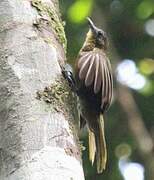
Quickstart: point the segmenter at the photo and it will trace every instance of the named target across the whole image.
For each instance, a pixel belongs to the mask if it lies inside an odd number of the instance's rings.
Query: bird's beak
[[[91,30],[94,34],[97,34],[98,28],[97,28],[89,17],[87,17],[88,23]]]

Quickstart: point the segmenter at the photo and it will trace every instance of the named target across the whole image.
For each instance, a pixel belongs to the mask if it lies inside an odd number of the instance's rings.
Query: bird
[[[80,124],[81,128],[87,125],[88,132],[89,146],[89,159],[93,165],[95,158],[96,160],[97,168],[97,172],[101,174],[106,167],[107,157],[107,149],[104,130],[104,120],[103,115],[109,108],[112,102],[113,94],[113,82],[112,71],[110,61],[107,56],[108,42],[108,38],[106,32],[96,26],[88,16],[87,18],[89,26],[89,29],[82,47],[77,56],[75,63],[75,73],[68,67],[63,70],[63,74],[68,81],[73,91],[77,94],[79,101],[79,107],[78,105],[80,120]]]

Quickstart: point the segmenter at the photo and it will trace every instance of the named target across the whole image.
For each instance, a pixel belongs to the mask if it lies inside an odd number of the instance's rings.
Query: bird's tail
[[[103,115],[100,115],[100,116],[97,122],[98,122],[98,127],[97,131],[94,131],[94,132],[89,129],[89,159],[91,160],[92,164],[93,164],[95,156],[96,153],[97,167],[97,171],[98,173],[102,173],[102,172],[105,168],[106,167],[107,155],[106,143],[105,139],[104,130],[104,122]]]
[[[95,136],[95,134],[93,133],[94,132],[89,129],[89,159],[92,163],[92,165],[93,165],[95,157],[96,149]]]

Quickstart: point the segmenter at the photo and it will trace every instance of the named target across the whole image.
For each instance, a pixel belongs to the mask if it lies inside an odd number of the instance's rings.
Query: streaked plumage
[[[101,92],[101,109],[102,113],[106,110],[107,110],[111,103],[112,97],[112,92],[113,86],[112,79],[111,68],[110,63],[106,55],[101,49],[97,49],[95,48],[94,50],[90,51],[81,52],[79,57],[77,61],[77,66],[79,77],[77,78],[81,81],[83,81],[83,83],[87,88],[90,86],[92,86],[94,93],[96,94]]]
[[[110,62],[106,55],[107,41],[105,32],[97,28],[90,19],[88,19],[90,27],[90,29],[88,33],[84,44],[80,51],[76,61],[75,74],[75,79],[77,86],[77,92],[81,106],[80,111],[81,122],[81,126],[87,124],[88,128],[89,136],[89,158],[93,165],[93,163],[96,155],[97,165],[97,170],[99,174],[106,168],[107,154],[106,145],[104,131],[104,124],[103,113],[108,109],[110,105],[112,100],[113,90],[113,86],[111,68]]]
[[[80,128],[87,124],[89,136],[89,158],[93,165],[96,156],[97,166],[97,172],[102,173],[106,166],[107,156],[107,151],[105,138],[104,131],[104,121],[103,116],[104,112],[108,109],[111,104],[113,93],[113,83],[110,62],[106,55],[107,45],[108,45],[106,33],[102,30],[96,27],[90,19],[88,18],[90,28],[87,34],[85,42],[82,47],[77,58],[75,68],[75,79],[74,79],[72,70],[67,65],[63,68],[62,72],[64,76],[67,80],[71,88],[78,96],[80,106],[78,106],[80,115]]]

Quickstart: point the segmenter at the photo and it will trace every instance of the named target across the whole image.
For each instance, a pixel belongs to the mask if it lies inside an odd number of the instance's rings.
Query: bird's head
[[[107,36],[106,32],[105,32],[101,29],[97,28],[89,17],[87,18],[90,30],[89,30],[88,34],[89,38],[94,40],[95,44],[96,47],[105,49],[106,51],[108,44]]]

